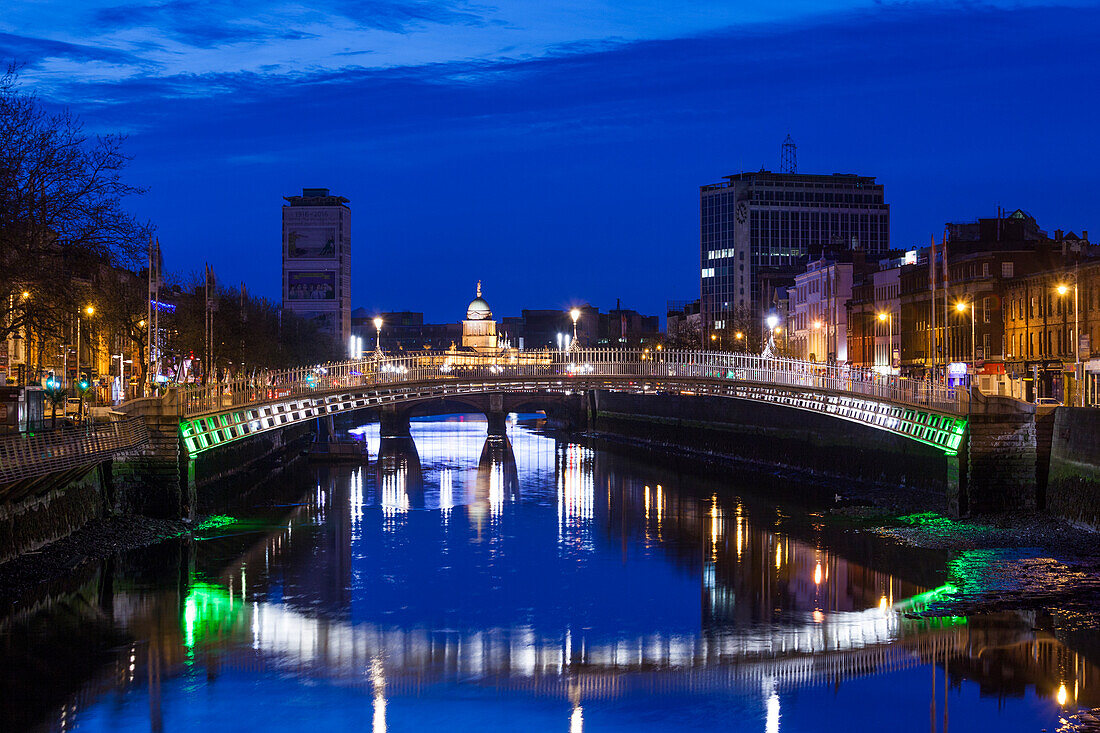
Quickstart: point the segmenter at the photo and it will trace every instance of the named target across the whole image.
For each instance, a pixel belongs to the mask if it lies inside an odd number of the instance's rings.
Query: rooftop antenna
[[[797,147],[790,134],[788,134],[782,145],[780,172],[784,173],[797,173]]]

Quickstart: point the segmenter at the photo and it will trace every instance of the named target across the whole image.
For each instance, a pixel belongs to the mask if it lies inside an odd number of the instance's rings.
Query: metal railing
[[[737,380],[751,383],[858,395],[899,404],[957,413],[965,412],[965,391],[926,381],[881,375],[860,369],[754,355],[696,351],[624,349],[581,349],[572,351],[515,351],[492,355],[440,352],[373,355],[363,359],[267,373],[257,378],[207,385],[189,385],[179,389],[180,408],[185,417],[259,404],[350,389],[472,381],[507,381],[519,378],[561,380],[609,377],[608,382],[631,382],[630,378],[665,379]]]
[[[144,420],[136,416],[110,422],[88,423],[75,427],[66,427],[51,431],[32,434],[25,433],[0,437],[0,484],[13,482],[61,471],[92,465],[121,452],[132,450],[148,442],[148,433]]]

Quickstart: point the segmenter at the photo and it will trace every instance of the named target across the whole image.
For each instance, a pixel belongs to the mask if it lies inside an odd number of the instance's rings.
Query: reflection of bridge
[[[957,453],[966,424],[966,395],[929,383],[873,375],[865,376],[844,368],[750,355],[706,352],[601,349],[566,352],[522,352],[496,357],[431,353],[361,360],[272,374],[265,385],[247,381],[182,389],[176,395],[183,439],[189,454],[195,455],[248,436],[336,413],[443,399],[465,400],[491,394],[523,395],[532,398],[604,389],[633,392],[718,396],[773,404],[823,414],[873,427],[939,448],[950,455]]]

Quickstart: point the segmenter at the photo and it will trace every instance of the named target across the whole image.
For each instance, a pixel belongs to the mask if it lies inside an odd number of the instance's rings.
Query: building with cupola
[[[475,299],[470,302],[467,311],[466,318],[462,323],[462,347],[472,349],[479,352],[486,352],[497,351],[499,347],[496,326],[489,304],[482,298],[481,281],[479,280],[477,286]]]

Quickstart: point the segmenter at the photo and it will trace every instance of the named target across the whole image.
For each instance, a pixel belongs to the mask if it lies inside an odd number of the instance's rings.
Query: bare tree
[[[117,135],[93,136],[86,134],[80,121],[68,111],[49,113],[34,95],[19,88],[17,68],[11,65],[0,79],[0,339],[27,329],[42,333],[58,333],[72,318],[87,294],[69,284],[73,277],[87,284],[98,266],[138,266],[149,227],[137,221],[123,209],[123,199],[142,190],[124,183],[120,175],[129,160],[122,152],[123,137]]]

